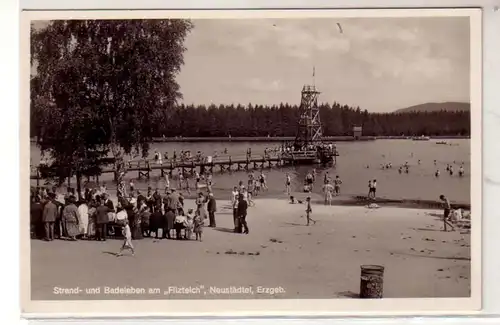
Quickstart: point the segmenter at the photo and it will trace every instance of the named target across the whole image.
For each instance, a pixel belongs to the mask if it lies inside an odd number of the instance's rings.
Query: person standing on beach
[[[308,173],[305,178],[305,182],[307,187],[308,187],[310,193],[312,191],[313,185],[313,181],[314,183],[313,177],[311,173]]]
[[[68,204],[64,207],[63,211],[62,220],[64,224],[64,229],[66,229],[66,233],[70,240],[76,240],[76,236],[80,235],[80,214],[78,213],[78,209],[75,204],[76,199],[72,194],[68,199]]]
[[[324,184],[327,184],[329,181],[329,175],[328,171],[327,171],[324,176]]]
[[[170,189],[170,180],[169,173],[165,173],[164,178],[165,176],[165,188],[164,190],[165,194],[169,194],[168,193]]]
[[[84,240],[87,236],[89,221],[89,208],[87,203],[85,199],[84,199],[79,202],[78,211],[78,212],[80,216],[80,225],[79,223],[80,228],[80,232],[83,236]]]
[[[96,233],[96,240],[99,241],[106,241],[107,231],[107,225],[109,221],[108,214],[111,211],[109,207],[105,205],[105,204],[104,200],[101,200],[99,205],[96,210],[96,222],[97,226]]]
[[[337,175],[334,182],[335,190],[335,196],[339,196],[340,194],[340,186],[342,183],[342,182],[338,175]]]
[[[289,197],[291,193],[291,179],[289,173],[286,173],[285,185],[285,189],[287,194],[287,197]]]
[[[254,188],[254,181],[249,179],[248,182],[247,186],[248,200],[253,203],[252,196],[253,198]]]
[[[323,189],[325,197],[325,205],[331,205],[332,201],[333,188],[329,181],[327,181],[327,182],[323,187]]]
[[[311,202],[311,198],[309,195],[306,199],[306,210],[307,226],[309,226],[311,221],[315,223],[313,224],[316,224],[316,221],[311,218],[312,211]]]
[[[195,187],[198,192],[199,189],[200,181],[201,179],[200,180],[200,175],[197,170],[196,172],[195,170],[195,183],[196,181]]]
[[[132,179],[131,179],[129,183],[129,187],[130,193],[134,193],[135,191],[135,185]]]
[[[179,167],[178,172],[178,189],[181,190],[182,190],[183,187],[184,175],[181,169]]]
[[[246,219],[247,215],[248,204],[246,200],[244,198],[243,194],[241,194],[240,193],[237,207],[237,211],[238,215],[239,225],[237,229],[237,233],[242,233],[242,229],[244,234],[248,234],[250,232],[249,231]]]
[[[185,172],[183,176],[184,180],[185,180],[185,184],[188,195],[192,192],[190,192],[189,175],[188,177],[187,172]]]
[[[213,186],[212,174],[208,173],[206,179],[207,183],[206,186],[207,184],[207,189],[209,193],[212,192],[212,184]]]
[[[371,192],[372,190],[373,199],[377,198],[376,197],[377,181],[375,178],[372,183],[372,188]]]
[[[268,189],[266,181],[266,178],[264,172],[262,171],[259,178],[260,183],[261,187],[262,190],[266,190]]]
[[[55,222],[58,217],[58,206],[54,203],[55,197],[55,193],[49,193],[49,198],[48,202],[44,206],[42,216],[42,221],[44,225],[45,231],[45,240],[50,241],[54,240],[54,226]]]
[[[368,185],[369,190],[368,194],[368,198],[371,198],[372,194],[372,182],[373,181],[369,180]]]
[[[132,233],[129,224],[129,222],[126,218],[124,221],[124,225],[122,228],[122,234],[124,237],[124,241],[122,246],[119,252],[116,256],[118,257],[123,255],[123,251],[127,249],[131,251],[133,257],[135,254],[134,247],[132,243]]]
[[[105,205],[109,208],[110,212],[114,212],[115,211],[113,202],[109,199],[109,194],[105,193],[103,197],[104,198],[103,201],[104,205]]]
[[[204,218],[197,211],[194,216],[193,221],[193,231],[195,234],[195,238],[196,240],[201,242],[202,240],[202,236],[204,224]]]
[[[238,202],[239,198],[239,194],[238,187],[235,186],[233,189],[231,197],[231,200],[233,211],[234,231],[236,232],[239,226],[237,210]]]
[[[207,207],[209,218],[209,227],[215,228],[216,227],[215,212],[217,211],[216,202],[213,193],[209,193],[208,204],[207,202]]]
[[[254,195],[252,196],[258,196],[259,193],[261,189],[261,185],[260,181],[253,180],[254,189],[252,194]]]
[[[100,191],[102,195],[103,194],[107,193],[106,183],[104,181],[100,187]]]
[[[455,229],[454,227],[449,221],[450,214],[451,210],[451,206],[449,201],[444,195],[440,195],[440,199],[443,203],[443,210],[444,208],[443,217],[444,229],[445,233],[447,230],[447,226],[451,226],[453,232]]]

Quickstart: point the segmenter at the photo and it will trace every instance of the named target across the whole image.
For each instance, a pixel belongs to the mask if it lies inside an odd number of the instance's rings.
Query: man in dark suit
[[[147,203],[146,198],[138,189],[137,192],[137,207],[139,208],[141,207],[143,202],[146,203]]]
[[[154,207],[154,212],[160,211],[161,212],[162,201],[162,197],[160,193],[159,192],[158,188],[156,188],[154,193],[152,197],[154,203],[153,209]]]
[[[31,228],[32,234],[34,238],[43,238],[44,232],[42,219],[43,215],[43,206],[40,201],[40,197],[37,195],[35,195],[31,204],[30,214],[31,218]]]
[[[211,194],[210,192],[207,206],[208,213],[209,217],[209,227],[216,227],[215,214],[216,210],[217,212],[216,205],[216,201],[212,192]]]
[[[112,212],[109,207],[105,204],[103,200],[101,200],[99,205],[96,210],[96,222],[97,226],[96,233],[96,240],[101,241],[106,241],[107,231],[107,225],[109,221],[108,214],[110,212]]]
[[[105,193],[103,196],[104,201],[104,205],[107,206],[110,211],[108,212],[115,212],[114,206],[113,202],[109,199],[109,194]]]
[[[237,210],[239,222],[239,228],[237,232],[241,233],[242,229],[240,228],[243,228],[243,232],[248,235],[249,231],[248,226],[246,221],[248,205],[247,201],[244,198],[243,194],[240,194],[238,204]]]
[[[45,240],[50,241],[54,240],[54,226],[55,222],[58,217],[58,206],[54,203],[55,197],[55,193],[49,193],[49,201],[45,205],[43,211],[42,220],[44,224],[45,230]]]

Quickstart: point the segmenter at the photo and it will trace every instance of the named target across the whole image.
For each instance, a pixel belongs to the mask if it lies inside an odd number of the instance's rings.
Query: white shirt
[[[373,182],[372,185],[373,188],[376,188],[377,187],[377,183],[375,182]]]
[[[239,193],[238,191],[233,191],[232,193],[232,197],[231,199],[233,207],[234,208],[236,208],[238,203],[238,199]]]

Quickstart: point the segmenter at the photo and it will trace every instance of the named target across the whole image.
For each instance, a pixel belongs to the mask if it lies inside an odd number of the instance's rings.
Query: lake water
[[[382,140],[355,142],[337,142],[339,154],[336,166],[325,168],[316,167],[318,185],[323,183],[323,175],[327,170],[332,178],[339,175],[343,183],[341,189],[342,195],[366,195],[368,190],[368,180],[377,178],[377,196],[393,199],[409,199],[438,200],[439,194],[445,194],[454,202],[470,203],[470,140],[466,139],[446,140],[447,145],[436,144],[437,140],[425,141],[397,140]],[[216,150],[220,155],[226,147],[231,156],[245,155],[247,148],[251,146],[253,155],[263,153],[265,148],[277,147],[279,143],[244,143],[240,142],[198,143],[181,142],[177,143],[153,143],[150,152],[151,159],[155,149],[162,153],[167,152],[172,156],[173,151],[189,150],[193,153],[200,151],[209,156]],[[280,195],[284,192],[285,172],[289,172],[292,178],[293,191],[302,191],[304,177],[315,166],[292,166],[280,168],[265,169],[269,188],[269,195]],[[229,198],[229,190],[241,180],[246,183],[248,177],[245,171],[214,174],[214,190],[227,190]],[[125,178],[134,180],[136,187],[146,189],[148,185],[163,187],[163,182],[159,181],[160,171],[155,169],[149,181],[145,180],[139,181],[137,172],[129,172]],[[33,165],[40,162],[40,152],[36,145],[31,144],[31,158]],[[398,167],[406,162],[410,165],[410,173],[399,174]],[[445,170],[447,164],[453,165],[455,173],[451,177]],[[458,169],[462,162],[465,170],[464,177],[458,177]],[[107,182],[112,180],[112,174],[103,174],[100,179]],[[381,165],[391,162],[393,169],[382,170]],[[438,179],[434,175],[438,168],[442,173]],[[316,186],[315,191],[320,191],[320,186]],[[435,159],[438,165],[433,165]],[[172,185],[177,183],[172,181]]]

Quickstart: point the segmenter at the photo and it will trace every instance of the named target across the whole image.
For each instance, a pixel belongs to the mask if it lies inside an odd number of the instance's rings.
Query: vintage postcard
[[[201,316],[281,316],[441,314],[471,313],[481,309],[481,11],[477,9],[412,9],[404,10],[85,11],[23,12],[21,21],[22,167],[21,184],[22,309],[25,316],[110,315]]]

